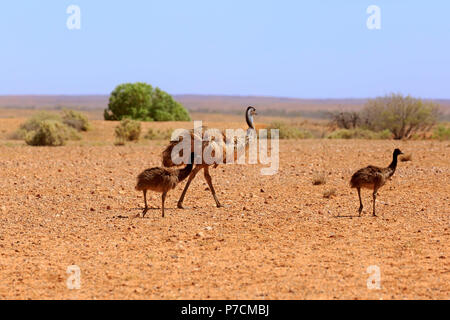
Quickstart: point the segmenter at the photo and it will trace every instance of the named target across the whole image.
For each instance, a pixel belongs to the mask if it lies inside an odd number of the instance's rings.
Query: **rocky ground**
[[[424,142],[300,140],[280,142],[280,170],[275,176],[261,176],[262,165],[225,165],[211,171],[218,195],[225,208],[217,209],[202,174],[195,179],[186,197],[184,211],[175,208],[184,183],[168,195],[166,217],[161,219],[159,194],[150,194],[151,209],[145,218],[136,218],[143,205],[142,195],[134,190],[136,175],[143,169],[159,165],[163,143],[153,142],[116,147],[111,144],[95,146],[85,145],[45,148],[6,144],[0,145],[0,299],[326,299],[450,299],[450,144],[446,142]],[[362,218],[357,217],[358,201],[356,191],[349,188],[351,172],[369,164],[387,166],[395,146],[412,155],[412,161],[401,162],[392,180],[380,190],[377,203],[378,217],[371,217],[371,191],[363,191],[364,211]],[[81,289],[69,290],[66,284],[68,278],[67,267],[77,265],[81,272]],[[369,266],[379,266],[382,289],[372,290],[367,288]],[[324,175],[326,184],[314,186],[312,182],[317,175]],[[325,199],[326,190],[335,195]]]

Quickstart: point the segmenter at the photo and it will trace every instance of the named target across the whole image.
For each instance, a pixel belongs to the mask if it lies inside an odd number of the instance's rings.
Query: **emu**
[[[375,207],[377,193],[380,188],[392,177],[396,170],[397,164],[397,159],[399,155],[404,153],[397,148],[393,153],[393,159],[391,163],[388,167],[384,168],[373,166],[368,166],[357,171],[352,175],[350,182],[350,186],[357,189],[360,203],[359,212],[359,216],[360,218],[363,208],[361,197],[361,188],[373,189],[373,216],[376,216]]]
[[[183,169],[170,169],[158,167],[151,168],[144,171],[138,175],[135,189],[138,191],[143,191],[145,206],[142,215],[144,218],[148,210],[148,207],[146,195],[148,190],[150,190],[162,193],[162,217],[165,216],[164,210],[166,194],[173,189],[182,181],[188,177],[192,170],[194,159],[194,154],[192,151],[190,162]]]
[[[200,170],[204,169],[204,177],[207,183],[218,208],[223,207],[217,198],[216,194],[209,171],[209,167],[212,165],[217,169],[218,164],[210,164],[203,162],[195,165],[195,167],[190,174],[184,189],[178,201],[177,207],[183,210],[183,202],[188,189],[192,181]],[[247,132],[245,138],[245,142],[242,144],[235,145],[234,156],[236,159],[236,150],[242,150],[248,147],[249,142],[252,136],[257,134],[253,122],[253,116],[257,115],[255,107],[249,106],[246,111],[245,116],[246,122],[248,126]],[[162,154],[162,163],[164,167],[172,167],[176,165],[172,161],[171,156],[172,150],[179,141],[171,141]],[[216,141],[213,143],[218,143],[224,148],[223,153],[224,159],[226,159],[226,149],[225,143]],[[213,141],[203,141],[202,146],[203,151]],[[196,137],[193,131],[191,131],[191,141],[198,139],[204,140],[202,137]],[[227,137],[222,131],[223,141],[227,141]],[[226,164],[226,161],[222,162]]]

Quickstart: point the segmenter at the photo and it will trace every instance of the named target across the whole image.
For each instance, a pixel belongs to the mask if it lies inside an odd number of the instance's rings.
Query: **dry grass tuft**
[[[326,184],[326,179],[325,174],[321,173],[318,173],[313,176],[312,183],[314,185],[322,185]]]
[[[412,161],[412,154],[404,154],[406,155],[401,155],[400,157],[400,161],[404,162],[411,161]]]
[[[336,196],[337,190],[334,188],[324,191],[323,196],[324,198],[329,199],[335,196]]]

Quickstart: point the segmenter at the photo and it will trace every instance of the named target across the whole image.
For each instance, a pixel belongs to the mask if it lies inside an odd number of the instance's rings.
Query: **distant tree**
[[[154,89],[151,85],[144,83],[138,82],[136,83],[127,83],[117,86],[111,94],[109,101],[108,109],[105,110],[104,115],[105,120],[121,120],[127,118],[144,121],[191,121],[187,110],[181,104],[177,102],[167,93],[158,88]]]
[[[400,94],[392,94],[387,96],[375,98],[368,101],[361,114],[363,126],[374,131],[381,131],[387,129],[391,131],[395,139],[409,139],[414,134],[420,131],[428,130],[437,122],[439,113],[439,107],[431,102],[425,102],[420,99],[417,99],[410,96],[403,96]]]
[[[361,121],[359,112],[353,111],[339,111],[331,114],[331,124],[336,126],[341,129],[353,129],[360,125]]]
[[[153,89],[152,86],[145,83],[138,82],[136,83],[127,83],[117,86],[111,94],[109,100],[108,109],[105,110],[104,115],[105,120],[121,120],[125,117],[127,117],[138,120],[147,121],[151,121],[152,119],[149,115],[149,111],[152,107],[152,93]]]
[[[167,93],[158,88],[153,91],[153,103],[152,108],[150,112],[151,117],[157,121],[191,121],[189,114],[185,108],[181,104],[177,102]]]

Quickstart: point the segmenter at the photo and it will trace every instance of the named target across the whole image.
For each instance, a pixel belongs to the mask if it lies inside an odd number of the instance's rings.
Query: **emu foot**
[[[184,207],[182,203],[178,203],[177,206],[178,209],[191,209],[188,207]]]

